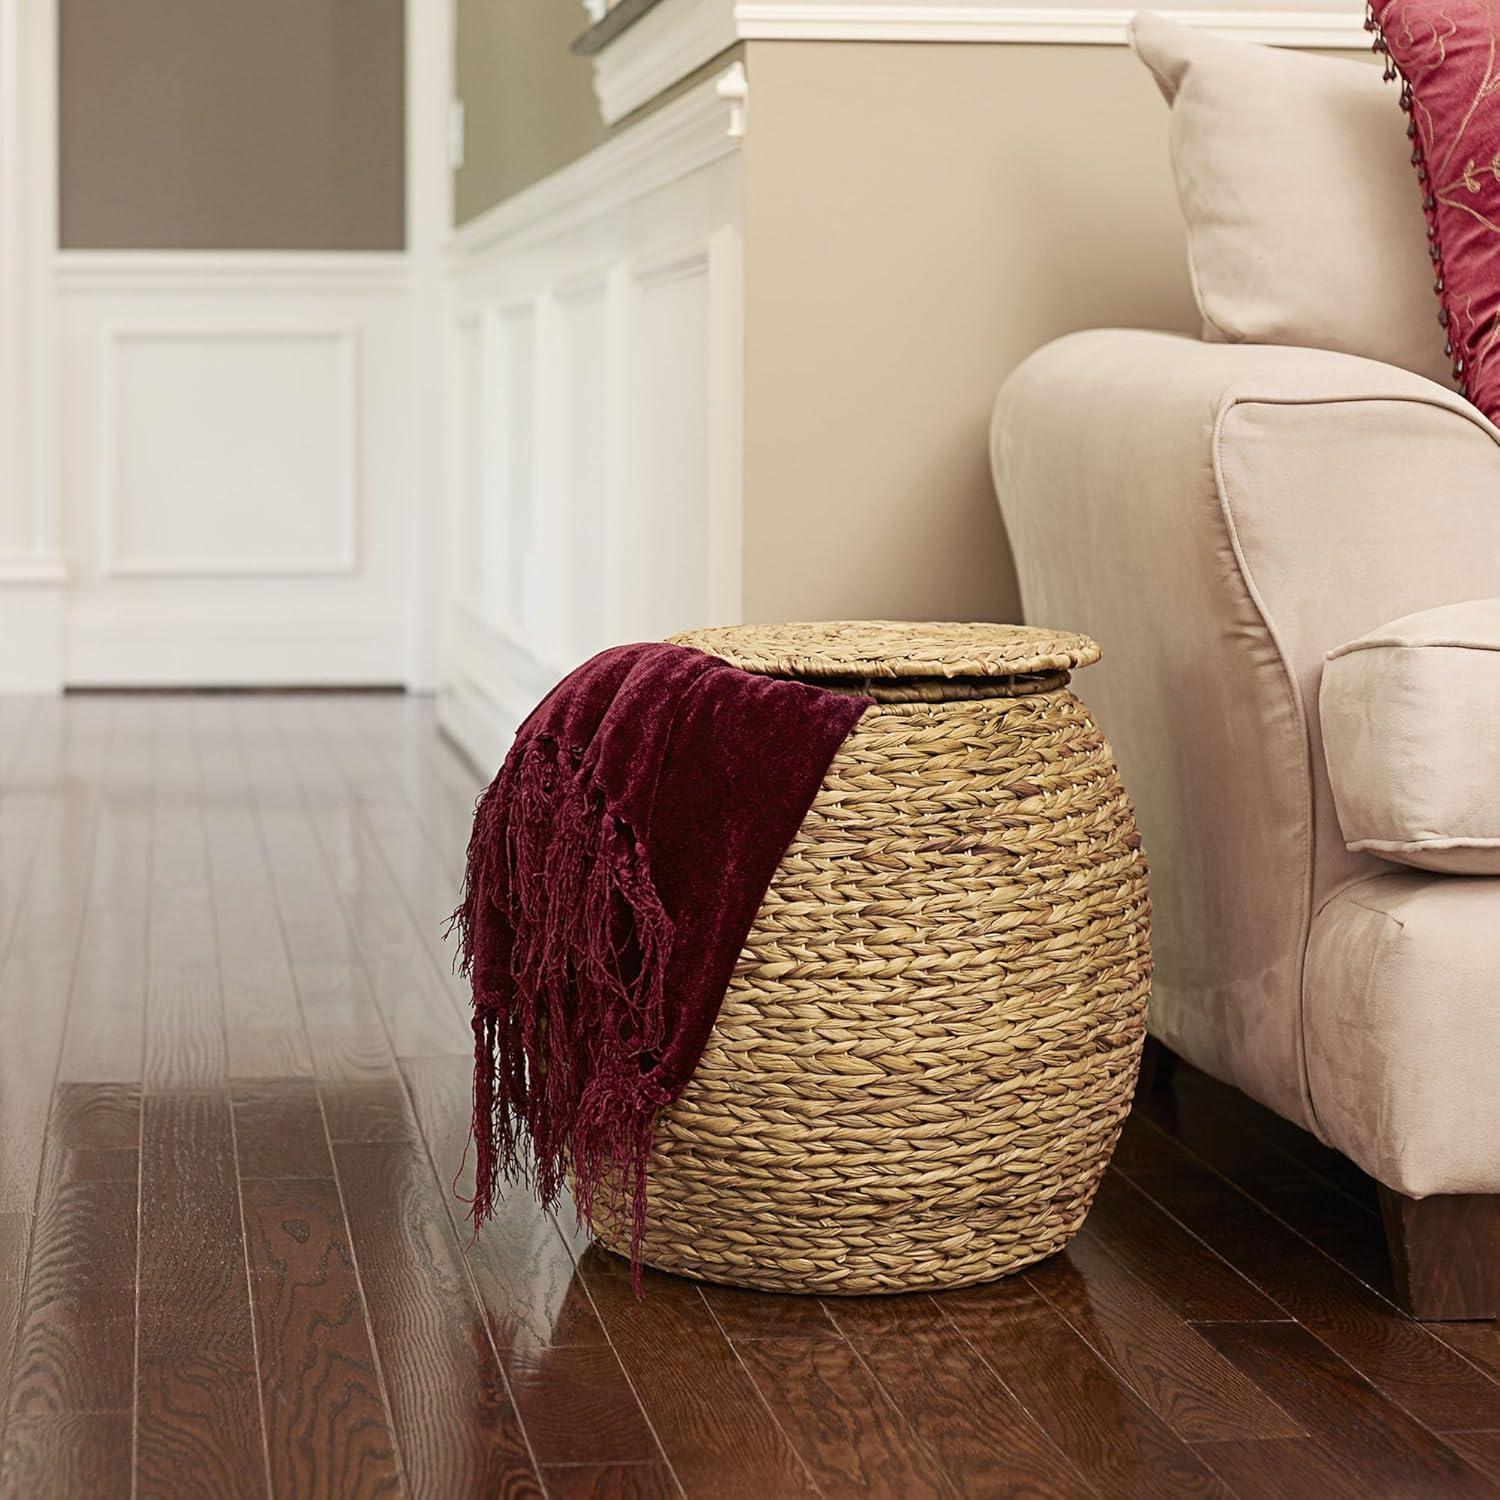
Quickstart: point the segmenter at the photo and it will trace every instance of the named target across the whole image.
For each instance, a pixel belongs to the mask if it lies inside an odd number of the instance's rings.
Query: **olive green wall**
[[[390,250],[404,243],[404,21],[402,0],[59,0],[60,238],[64,248],[234,250]]]
[[[465,156],[454,182],[455,219],[461,224],[589,151],[606,137],[592,88],[590,60],[572,55],[568,46],[588,24],[582,5],[573,0],[456,0],[455,23],[456,91],[465,111]]]

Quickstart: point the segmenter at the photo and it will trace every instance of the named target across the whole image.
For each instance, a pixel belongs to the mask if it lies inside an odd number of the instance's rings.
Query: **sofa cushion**
[[[1325,751],[1340,825],[1349,848],[1421,868],[1467,874],[1500,874],[1500,599],[1484,598],[1405,616],[1329,653],[1319,696]]]
[[[1171,105],[1169,139],[1178,193],[1187,228],[1191,273],[1207,339],[1215,341],[1306,345],[1374,358],[1452,385],[1428,253],[1421,194],[1413,177],[1397,92],[1370,63],[1231,42],[1144,12],[1131,25],[1131,43]]]
[[[1379,30],[1376,46],[1387,49],[1402,78],[1400,105],[1411,117],[1414,147],[1409,157],[1420,185],[1454,374],[1463,392],[1493,420],[1500,416],[1500,216],[1500,95],[1495,90],[1496,21],[1489,0],[1375,0],[1370,13]]]

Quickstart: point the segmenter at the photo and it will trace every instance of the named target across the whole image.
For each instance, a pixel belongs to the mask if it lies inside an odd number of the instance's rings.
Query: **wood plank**
[[[438,859],[455,872],[462,868],[472,826],[475,803],[496,769],[477,770],[437,725],[432,699],[409,697],[393,709],[369,700],[350,701],[345,711],[387,768],[394,784],[403,792]]]
[[[65,927],[52,927],[52,971],[70,987],[66,1002],[49,1013],[62,1030],[36,1190],[38,1213],[25,1285],[22,1246],[15,1244],[4,1256],[14,1274],[0,1298],[0,1368],[13,1370],[3,1413],[10,1439],[3,1492],[61,1493],[86,1482],[108,1495],[129,1482],[130,1414],[134,1399],[134,1309],[146,857],[148,824],[143,806],[98,807],[99,784],[113,797],[122,793],[114,749],[126,774],[135,763],[128,746],[115,744],[115,707],[95,705],[73,723],[66,719],[59,749],[64,774],[80,773],[73,797],[93,800],[97,815],[86,844],[80,829],[73,850],[78,860],[64,881],[76,901],[77,942],[70,952]],[[53,1082],[44,1054],[33,1039],[6,1036],[17,1060],[31,1070],[30,1090]],[[118,1474],[105,1473],[123,1428],[125,1460]],[[134,877],[129,898],[115,895],[115,881]],[[103,980],[108,952],[114,980],[112,992]],[[45,989],[32,1002],[48,1006]]]
[[[831,1297],[824,1299],[823,1307],[842,1333],[857,1345],[883,1338],[915,1339],[925,1337],[952,1336],[952,1326],[943,1309],[944,1295],[923,1293],[869,1296]]]
[[[237,1080],[230,1086],[240,1179],[278,1179],[306,1178],[333,1179],[333,1165],[316,1084],[311,1078],[283,1077]]]
[[[1445,1437],[1445,1442],[1452,1447],[1475,1469],[1489,1479],[1500,1493],[1500,1432],[1451,1433]]]
[[[329,1136],[334,1142],[415,1143],[418,1137],[395,1056],[361,970],[349,963],[297,964],[293,970],[303,1009]]]
[[[1443,1495],[1447,1500],[1494,1495],[1493,1485],[1427,1428],[1394,1405],[1307,1330],[1290,1324],[1204,1325],[1203,1334],[1267,1394],[1307,1426],[1337,1465],[1359,1479],[1367,1496]]]
[[[200,962],[167,957],[151,961],[147,1000],[149,1021],[145,1051],[145,1081],[158,1094],[176,1089],[203,1091],[223,1089],[228,1083],[228,1053],[217,961],[211,958]],[[211,932],[212,916],[207,902],[193,904],[182,912],[184,921],[204,920]],[[172,940],[163,935],[159,946],[168,948]]]
[[[6,1045],[0,1052],[0,1212],[30,1210],[35,1198],[53,1084],[62,1050],[93,854],[98,797],[89,789],[61,793],[51,805],[46,834],[28,878],[28,887],[4,969],[0,973],[0,1030]]]
[[[609,1340],[560,1233],[521,1184],[503,1195],[494,1215],[471,1244],[466,1210],[473,1193],[473,1153],[469,1146],[471,1060],[457,1057],[408,1060],[402,1064],[420,1127],[451,1219],[466,1248],[466,1261],[485,1312],[490,1333],[502,1360],[548,1348],[608,1346]],[[624,1387],[624,1376],[617,1368],[610,1380]]]
[[[1027,1283],[1043,1295],[1070,1326],[1178,1436],[1189,1442],[1300,1436],[1304,1430],[1273,1404],[1187,1324],[1101,1248],[1092,1236],[1077,1238],[1064,1255],[1054,1257],[1027,1274]]]
[[[512,1394],[532,1450],[539,1464],[569,1464],[587,1460],[610,1464],[652,1461],[662,1457],[657,1442],[629,1383],[624,1378],[614,1349],[605,1345],[552,1347],[510,1351],[504,1363]]]
[[[133,1086],[68,1084],[57,1089],[48,1136],[25,1295],[21,1302],[8,1404],[10,1420],[88,1412],[130,1412],[134,1399],[135,1272],[137,1235],[139,1092]]]
[[[109,754],[99,778],[103,792],[82,938],[76,965],[60,1078],[70,1081],[139,1083],[143,1073],[146,988],[146,947],[151,875],[153,747],[154,733],[148,704],[116,703]]]
[[[406,904],[421,949],[426,953],[435,977],[452,998],[460,1018],[467,1012],[467,988],[453,972],[452,951],[444,936],[450,914],[457,902],[462,878],[462,860],[438,855],[399,786],[393,784],[387,767],[347,725],[324,710],[322,724],[327,751],[345,779],[352,801],[383,860],[394,887]]]
[[[1230,1114],[1240,1128],[1266,1139],[1312,1174],[1335,1187],[1344,1196],[1363,1207],[1367,1213],[1378,1214],[1377,1184],[1349,1159],[1302,1128],[1269,1110],[1238,1090],[1185,1064],[1174,1084],[1174,1093],[1181,1097],[1199,1099]]]
[[[143,1077],[147,972],[146,936],[147,918],[144,905],[134,910],[123,904],[119,907],[90,906],[86,913],[76,969],[60,1072],[63,1081],[138,1083]],[[147,887],[144,866],[139,874],[143,893]],[[143,853],[150,854],[147,836]]]
[[[469,1037],[467,1010],[456,987],[450,987],[434,968],[424,936],[415,930],[412,914],[391,881],[380,852],[358,813],[336,808],[313,818],[344,905],[350,929],[373,1001],[384,1022],[393,1053],[399,1058],[450,1054],[465,1045]]]
[[[299,767],[287,750],[289,717],[284,709],[271,715],[273,734],[257,736],[247,732],[243,715],[240,722],[274,892],[328,1130],[334,1141],[413,1142],[416,1135],[385,1023],[372,995],[320,845],[304,805],[309,784],[328,769],[315,755]],[[290,743],[300,743],[307,736],[290,736]]]
[[[188,700],[159,702],[154,787],[147,958],[147,1030],[144,1070],[146,1086],[156,1092],[221,1090],[228,1081],[228,1061],[215,916],[200,793],[200,779]]]
[[[312,1495],[364,1497],[402,1494],[399,1462],[366,1323],[361,1291],[351,1256],[338,1189],[335,1182],[300,1179],[292,1182],[246,1181],[243,1186],[247,1246],[256,1327],[261,1399],[266,1421],[272,1494],[290,1498]]]
[[[7,1392],[19,1327],[25,1266],[24,1256],[17,1256],[14,1260],[0,1263],[0,1375],[7,1380]],[[2,1437],[6,1418],[4,1409],[0,1407],[0,1437]]]
[[[1500,1323],[1492,1321],[1446,1324],[1436,1330],[1444,1342],[1494,1378],[1500,1378]]]
[[[119,1500],[131,1497],[131,1418],[129,1412],[89,1412],[15,1419],[7,1427],[4,1449],[0,1456],[0,1496],[6,1500]]]
[[[1437,1431],[1500,1428],[1500,1387],[1381,1297],[1213,1173],[1184,1154],[1172,1170],[1137,1175],[1135,1180],[1158,1204],[1238,1268],[1405,1411]]]
[[[304,1077],[313,1072],[299,1002],[286,954],[279,911],[236,727],[230,722],[220,731],[221,747],[204,776],[214,782],[214,799],[205,810],[204,822],[210,868],[230,1071],[233,1077]]]
[[[342,1143],[335,1147],[336,1166],[394,1427],[413,1494],[449,1497],[538,1496],[542,1493],[509,1391],[463,1268],[461,1256],[428,1163],[407,1145]]]
[[[468,1034],[466,1000],[460,987],[449,984],[451,965],[433,966],[429,949],[431,934],[418,929],[406,899],[397,885],[365,819],[370,805],[389,805],[404,811],[399,791],[391,787],[383,767],[335,720],[330,724],[331,705],[315,705],[312,718],[317,731],[301,764],[304,776],[316,772],[321,790],[306,806],[333,886],[339,896],[357,956],[397,1057],[443,1055],[463,1045]],[[439,883],[456,887],[456,875]]]
[[[143,1500],[179,1500],[188,1495],[210,1500],[236,1500],[269,1492],[255,1374],[228,1370],[220,1361],[181,1348],[141,1357],[138,1365],[137,1390],[135,1495]]]
[[[624,1465],[596,1465],[592,1464],[544,1467],[542,1475],[550,1500],[678,1500],[680,1493],[665,1463],[647,1463]]]
[[[0,1117],[0,1216],[34,1229],[31,1218],[40,1190],[52,1095],[66,1035],[73,983],[97,838],[99,796],[95,779],[107,754],[112,714],[94,711],[72,722],[52,703],[36,713],[44,734],[28,734],[12,767],[17,785],[47,791],[42,837],[36,851],[11,867],[12,851],[0,849],[0,872],[11,868],[24,882],[0,977]],[[0,1299],[0,1388],[6,1395],[0,1410],[0,1428],[10,1425],[12,1376],[26,1336],[28,1368],[34,1368],[40,1335],[37,1311],[23,1324],[28,1304],[39,1310],[43,1298],[32,1295],[29,1265],[12,1255],[6,1290]],[[56,1239],[49,1234],[48,1276],[52,1276]]]
[[[148,1094],[143,1107],[140,1206],[137,1463],[140,1495],[200,1494],[233,1497],[265,1494],[267,1481],[229,1102],[225,1093]]]
[[[1313,1437],[1283,1439],[1231,1441],[1200,1445],[1195,1451],[1242,1500],[1290,1500],[1294,1497],[1317,1496],[1321,1500],[1371,1500],[1367,1483],[1330,1455]]]
[[[0,781],[9,782],[12,778],[16,761],[39,708],[50,700],[36,695],[10,696],[0,697]]]
[[[1394,1286],[1373,1190],[1352,1196],[1329,1175],[1305,1165],[1306,1151],[1296,1156],[1273,1139],[1272,1128],[1264,1123],[1269,1114],[1235,1091],[1184,1065],[1171,1095],[1151,1099],[1142,1113],[1189,1152],[1237,1185],[1245,1194],[1388,1299],[1394,1298]],[[1358,1171],[1347,1163],[1339,1181]],[[1297,1137],[1304,1134],[1282,1121],[1286,1131]]]
[[[936,1459],[954,1490],[968,1500],[1026,1496],[1030,1500],[1074,1500],[1099,1493],[1024,1411],[1019,1402],[961,1339],[925,1336],[915,1340],[887,1338],[858,1343],[859,1354],[920,1441]]]
[[[8,957],[29,887],[30,872],[55,810],[56,796],[51,791],[36,790],[19,792],[0,785],[0,961]]]
[[[704,1283],[700,1289],[715,1321],[732,1342],[758,1338],[807,1337],[840,1337],[840,1330],[826,1305],[815,1297],[778,1294]]]
[[[1110,1369],[1034,1290],[1014,1278],[985,1287],[947,1293],[938,1302],[945,1315],[1054,1443],[1099,1491],[1111,1497],[1226,1496],[1228,1492],[1197,1455],[1116,1377]]]
[[[779,1339],[747,1341],[736,1349],[765,1400],[822,1492],[860,1495],[875,1500],[915,1500],[956,1494],[924,1443],[871,1374],[852,1346],[842,1339]]]
[[[644,1275],[645,1297],[638,1301],[632,1291],[628,1266],[618,1258],[593,1248],[582,1255],[578,1267],[678,1482],[690,1500],[760,1500],[818,1493],[787,1437],[759,1395],[737,1353],[706,1312],[706,1306],[694,1285],[656,1272]]]
[[[531,1448],[539,1464],[630,1463],[660,1459],[661,1451],[556,1228],[524,1187],[504,1196],[495,1215],[468,1247],[464,1258]],[[466,1058],[416,1060],[403,1064],[440,1189],[464,1160],[470,1110],[470,1064]],[[444,1194],[450,1221],[462,1233],[456,1211],[462,1206],[450,1190]],[[459,1193],[472,1195],[472,1163],[455,1186]]]
[[[1289,1315],[1199,1238],[1189,1233],[1123,1175],[1112,1169],[1102,1180],[1084,1230],[1171,1309],[1186,1320],[1241,1321],[1285,1320]]]

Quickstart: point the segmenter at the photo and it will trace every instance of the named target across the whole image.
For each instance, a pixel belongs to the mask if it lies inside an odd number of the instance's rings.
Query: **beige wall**
[[[377,250],[401,248],[404,238],[404,87],[403,0],[60,0],[60,235],[64,248]]]
[[[1166,150],[1166,109],[1145,71],[1123,47],[750,43],[747,58],[752,104],[746,148],[746,619],[856,616],[1017,618],[1015,582],[987,471],[986,430],[993,395],[1004,376],[1026,353],[1067,330],[1110,324],[1196,328]]]
[[[454,181],[455,218],[461,224],[600,144],[606,134],[593,93],[591,62],[568,52],[570,44],[588,23],[582,6],[574,0],[456,0],[456,89],[465,109],[465,160]]]

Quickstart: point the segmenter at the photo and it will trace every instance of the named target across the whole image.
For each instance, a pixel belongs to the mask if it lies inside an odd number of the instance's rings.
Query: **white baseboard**
[[[405,638],[402,620],[384,616],[365,617],[278,616],[261,613],[207,617],[199,613],[90,612],[75,606],[69,619],[66,681],[71,686],[270,686],[391,685],[401,681],[398,668]]]
[[[66,570],[58,559],[36,557],[0,558],[0,692],[11,694],[57,694],[64,685],[64,663]]]
[[[491,779],[505,758],[521,718],[502,711],[495,701],[478,690],[472,682],[460,681],[442,687],[437,698],[437,716],[440,727],[459,748],[477,772],[486,780]]]

